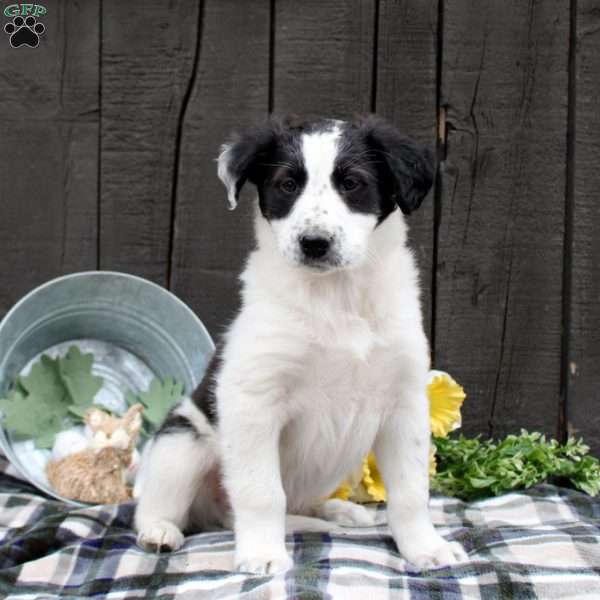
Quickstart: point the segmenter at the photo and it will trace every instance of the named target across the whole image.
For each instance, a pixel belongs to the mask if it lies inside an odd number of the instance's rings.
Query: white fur
[[[330,183],[330,174],[337,147],[336,132],[304,137],[303,149],[308,175],[307,186],[288,217],[270,225],[256,210],[257,249],[251,253],[241,278],[243,283],[242,309],[226,335],[222,367],[217,378],[218,431],[208,436],[209,443],[193,441],[187,433],[158,439],[151,453],[136,519],[141,541],[154,545],[167,538],[178,546],[181,540],[163,525],[165,520],[181,529],[190,522],[181,516],[192,503],[199,477],[218,460],[223,471],[225,487],[231,504],[236,541],[235,567],[263,574],[283,569],[293,564],[285,548],[286,512],[330,519],[342,525],[372,523],[361,507],[339,501],[323,501],[360,463],[369,450],[374,447],[387,488],[389,525],[402,556],[421,568],[464,560],[463,549],[442,539],[432,526],[428,510],[428,462],[430,442],[426,385],[430,353],[422,325],[417,272],[412,254],[406,246],[406,226],[400,211],[393,212],[375,229],[376,217],[350,212]],[[297,265],[294,243],[303,227],[334,233],[345,268],[323,272]],[[198,410],[188,401],[185,409],[208,428]]]
[[[229,159],[230,145],[223,145],[218,161],[218,175],[225,186],[227,190],[227,197],[230,210],[234,210],[237,206],[236,191],[236,182],[229,172],[227,166]]]

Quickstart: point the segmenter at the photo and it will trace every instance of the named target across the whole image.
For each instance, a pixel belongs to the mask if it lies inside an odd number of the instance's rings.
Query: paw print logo
[[[11,47],[16,48],[25,45],[34,48],[38,46],[39,42],[39,37],[45,32],[45,26],[33,16],[28,16],[24,19],[20,16],[15,16],[12,22],[5,24],[4,30],[10,37],[9,39]]]

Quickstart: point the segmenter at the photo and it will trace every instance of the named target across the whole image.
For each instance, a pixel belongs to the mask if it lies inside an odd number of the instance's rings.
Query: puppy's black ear
[[[230,210],[235,209],[241,190],[247,180],[257,184],[258,172],[258,167],[268,155],[275,143],[277,125],[273,120],[262,125],[248,130],[243,133],[234,135],[231,141],[223,145],[218,160],[218,175],[226,188]]]
[[[415,142],[404,136],[393,126],[384,120],[373,115],[357,118],[355,125],[364,136],[368,147],[374,155],[378,167],[381,185],[385,194],[396,202],[404,214],[409,214],[418,208],[431,187],[434,178],[435,168],[435,159],[430,149]]]

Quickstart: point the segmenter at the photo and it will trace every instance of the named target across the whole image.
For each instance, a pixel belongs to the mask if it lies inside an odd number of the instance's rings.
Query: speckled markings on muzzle
[[[377,224],[377,215],[361,213],[351,210],[335,185],[334,174],[343,144],[341,124],[335,123],[331,127],[302,134],[300,138],[301,157],[305,176],[305,182],[287,215],[270,221],[279,248],[283,255],[293,262],[321,270],[360,264],[367,255],[368,239]]]

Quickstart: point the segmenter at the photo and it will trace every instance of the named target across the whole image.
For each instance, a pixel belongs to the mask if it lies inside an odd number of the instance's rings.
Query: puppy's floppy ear
[[[404,136],[393,126],[385,120],[373,115],[369,115],[365,117],[359,117],[355,120],[355,124],[365,137],[366,143],[376,157],[384,190],[398,205],[404,214],[409,214],[418,208],[431,187],[434,178],[435,168],[435,159],[430,149],[415,142]]]
[[[275,142],[276,131],[274,122],[270,121],[265,124],[233,136],[231,141],[223,145],[218,160],[218,176],[226,187],[230,211],[236,208],[240,192],[247,180],[257,184],[258,171],[257,167],[270,151]]]

